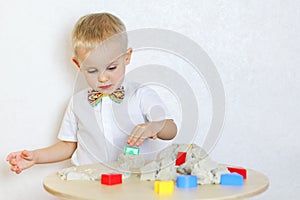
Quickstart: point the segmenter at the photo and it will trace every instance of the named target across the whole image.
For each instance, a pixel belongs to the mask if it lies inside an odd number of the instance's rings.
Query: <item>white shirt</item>
[[[100,103],[94,107],[90,105],[87,99],[88,89],[83,90],[76,94],[72,97],[68,106],[59,132],[58,137],[61,141],[77,142],[77,148],[72,156],[72,160],[73,164],[78,165],[115,161],[122,152],[124,148],[127,144],[127,140],[131,132],[136,125],[144,123],[148,121],[157,121],[165,119],[171,119],[166,107],[156,92],[151,88],[134,83],[125,83],[123,84],[125,91],[125,99],[119,104],[114,102],[108,97],[104,97]],[[140,154],[147,159],[154,159],[157,153],[167,146],[169,142],[158,139],[154,140],[148,139],[140,147]]]

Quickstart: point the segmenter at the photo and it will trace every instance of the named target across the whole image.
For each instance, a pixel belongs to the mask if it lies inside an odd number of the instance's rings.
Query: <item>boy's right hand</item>
[[[11,166],[10,169],[17,174],[19,174],[25,169],[29,168],[35,164],[33,151],[30,151],[24,150],[22,151],[11,153],[7,156],[6,161],[8,161]]]

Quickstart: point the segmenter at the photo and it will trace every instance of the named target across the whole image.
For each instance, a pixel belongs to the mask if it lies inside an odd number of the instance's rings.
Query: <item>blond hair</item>
[[[75,55],[78,48],[83,48],[87,50],[93,49],[104,41],[108,39],[112,36],[118,34],[122,34],[123,42],[127,49],[127,39],[126,28],[124,24],[120,19],[113,15],[109,13],[95,13],[93,14],[85,15],[78,20],[73,30],[72,39],[73,48]]]

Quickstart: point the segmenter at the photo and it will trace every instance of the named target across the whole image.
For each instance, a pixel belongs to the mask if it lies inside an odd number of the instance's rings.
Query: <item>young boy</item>
[[[146,154],[156,151],[160,144],[165,140],[171,140],[176,136],[177,128],[173,120],[167,117],[165,105],[154,91],[147,87],[140,87],[139,85],[130,83],[124,80],[125,68],[130,62],[132,52],[132,48],[127,49],[127,40],[126,29],[123,23],[116,17],[108,13],[97,13],[84,16],[79,19],[74,28],[72,37],[74,53],[73,61],[83,75],[89,87],[77,93],[72,97],[64,117],[58,137],[60,141],[49,147],[31,151],[27,150],[11,153],[7,157],[7,161],[10,163],[12,171],[18,174],[35,164],[50,163],[62,161],[68,159],[72,159],[73,164],[78,165],[88,164],[100,162],[108,162],[116,160],[118,154],[122,152],[122,148],[127,145],[140,147],[142,152]]]

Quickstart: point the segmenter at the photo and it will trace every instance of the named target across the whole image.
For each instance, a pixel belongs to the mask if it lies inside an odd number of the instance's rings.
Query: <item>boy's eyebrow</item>
[[[111,62],[108,64],[104,66],[106,68],[114,64],[118,64],[119,63],[119,59],[125,54],[123,54],[117,57]],[[99,66],[97,67],[97,65],[82,65],[87,68],[99,68]]]
[[[117,59],[113,61],[107,65],[107,67],[111,66],[113,64],[118,64],[118,60],[119,58],[120,57],[116,58]]]
[[[109,64],[118,63],[118,60],[116,60],[112,62]]]
[[[114,64],[118,64],[117,60],[114,61],[109,64],[104,67],[107,68]],[[98,67],[96,66],[85,66],[86,69],[94,69],[94,68],[98,69]]]

